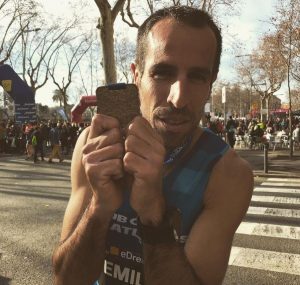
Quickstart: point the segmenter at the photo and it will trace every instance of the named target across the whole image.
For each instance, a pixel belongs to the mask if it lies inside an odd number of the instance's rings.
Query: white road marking
[[[299,240],[299,247],[300,245],[300,227],[296,227],[279,225],[272,224],[258,223],[246,222],[242,222],[235,233],[239,233],[237,234],[251,235],[277,238],[294,239]]]
[[[245,267],[255,269],[277,272],[281,272],[289,274],[300,275],[300,255],[298,254],[284,253],[273,251],[260,250],[248,248],[237,247],[233,247],[231,253],[232,251],[229,261],[229,265],[241,267]]]
[[[276,239],[283,239],[284,243],[299,241],[300,246],[300,209],[282,209],[271,207],[266,207],[250,206],[246,214],[254,216],[257,215],[257,219],[264,219],[264,217],[271,217],[276,223],[276,217],[290,219],[288,218],[299,219],[299,226],[295,226],[250,222],[243,221],[237,229],[236,234],[242,235],[246,236],[247,240],[251,242],[251,238],[258,237],[264,237],[267,241],[276,238],[272,241],[276,246]],[[268,272],[286,273],[291,275],[300,276],[300,254],[289,253],[242,247],[240,246],[233,246],[231,252],[229,260],[229,265],[243,268],[249,268],[263,271],[267,279]],[[283,203],[295,206],[300,205],[300,176],[299,179],[291,178],[269,178],[259,186],[255,188],[251,201],[255,202],[283,204]],[[266,194],[261,193],[266,191]]]
[[[282,182],[284,183],[278,182],[272,182],[269,181],[261,183],[262,186],[269,186],[284,187],[300,187],[300,183],[292,182],[293,181],[289,182]]]
[[[254,193],[257,192],[267,192],[276,193],[293,194],[300,194],[300,189],[288,188],[278,188],[273,187],[275,188],[267,187],[255,187],[254,189]]]
[[[267,181],[280,182],[298,182],[300,185],[300,175],[299,173],[299,178],[279,178],[273,177],[273,178],[271,177],[267,179]]]
[[[250,206],[248,209],[247,213],[249,214],[260,215],[279,217],[294,218],[300,218],[300,210],[294,209],[284,209],[274,208],[262,207],[258,207]]]
[[[251,201],[260,202],[268,202],[279,203],[284,203],[294,205],[300,205],[300,198],[288,197],[273,196],[269,196],[253,195],[251,199]]]

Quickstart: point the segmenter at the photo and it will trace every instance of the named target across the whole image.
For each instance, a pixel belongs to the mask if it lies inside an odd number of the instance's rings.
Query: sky
[[[224,42],[223,54],[222,56],[219,77],[228,82],[233,81],[236,77],[234,67],[235,58],[231,46],[227,44],[233,41],[237,41],[242,43],[242,48],[238,51],[241,54],[248,54],[257,44],[260,37],[271,28],[267,22],[267,21],[274,12],[274,5],[277,0],[245,0],[241,8],[241,12],[239,16],[228,16],[224,21],[228,27],[229,32],[225,34],[223,32]],[[69,7],[68,0],[40,0],[50,13],[66,17],[68,15]],[[49,82],[46,86],[39,90],[36,95],[36,102],[45,105],[54,106],[58,103],[52,103],[53,90],[56,89],[54,85]],[[88,10],[83,13],[87,17],[93,18],[98,16],[98,9],[93,0],[88,0],[91,2],[90,9],[86,7]],[[135,39],[136,29],[130,30],[130,29],[125,32],[130,38]],[[117,24],[116,30],[124,29],[124,23],[120,24]],[[279,97],[283,100],[284,100],[284,97]],[[279,93],[283,93],[280,89]],[[235,34],[234,38],[231,37]]]

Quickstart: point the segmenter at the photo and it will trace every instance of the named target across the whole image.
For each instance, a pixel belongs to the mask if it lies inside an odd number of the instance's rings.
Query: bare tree
[[[253,86],[256,91],[260,94],[261,98],[261,108],[262,110],[261,115],[262,120],[263,118],[263,109],[267,110],[266,117],[268,120],[269,116],[269,105],[270,99],[276,91],[280,89],[282,84],[286,78],[286,71],[284,63],[281,58],[276,47],[276,38],[271,35],[265,35],[262,39],[259,45],[258,49],[255,50],[253,56],[253,61],[256,68],[256,73],[253,82]]]
[[[94,0],[99,10],[101,16],[99,19],[99,23],[97,27],[100,29],[100,34],[102,46],[103,56],[103,63],[105,75],[105,79],[106,83],[117,83],[117,77],[115,60],[114,49],[114,23],[117,16],[123,7],[126,0],[117,0],[112,9],[110,3],[106,0]]]
[[[89,51],[85,54],[83,61],[87,64],[79,65],[78,66],[79,75],[81,80],[81,85],[79,89],[78,88],[78,93],[82,95],[85,94],[86,96],[95,94],[96,87],[97,87],[106,83],[99,79],[104,76],[101,73],[103,65],[102,59],[99,50],[101,50],[101,45],[94,31],[91,31],[89,36],[90,46],[91,44]],[[77,101],[80,98],[73,98]],[[100,66],[99,64],[100,61]]]
[[[270,99],[275,92],[279,90],[286,77],[286,72],[284,64],[276,48],[276,37],[270,35],[266,35],[260,40],[259,47],[246,57],[241,57],[237,66],[237,70],[242,82],[252,90],[252,88],[260,95],[261,101],[261,119],[264,120],[268,119],[269,115],[269,107]],[[264,113],[266,109],[266,115]]]
[[[299,88],[300,90],[299,86],[297,90],[295,89],[291,90],[291,94],[292,104],[293,111],[300,110],[300,95]]]
[[[250,107],[249,93],[247,89],[243,89],[239,84],[226,84],[226,108],[228,112],[236,117],[245,117],[246,114],[248,114]],[[221,96],[222,92],[222,88],[225,84],[221,82],[215,86],[212,93],[211,100],[212,111],[216,114],[223,114],[224,108]],[[252,104],[256,102],[253,97],[252,99]]]
[[[44,86],[48,80],[49,76],[49,67],[54,55],[68,42],[72,39],[67,35],[75,25],[76,20],[73,21],[65,25],[52,24],[49,28],[43,25],[43,28],[36,28],[36,33],[22,34],[22,39],[21,54],[22,64],[21,62],[23,80],[30,86],[34,94],[36,94],[37,90]]]
[[[26,33],[31,32],[28,28],[29,23],[36,17],[36,5],[34,1],[30,0],[25,1],[19,0],[2,0],[0,3],[0,19],[1,23],[0,28],[0,64],[3,64],[10,59],[13,49],[16,45],[19,38]],[[22,19],[22,25],[19,25],[19,20]]]
[[[74,42],[71,42],[65,45],[63,49],[64,54],[64,58],[66,62],[67,70],[67,76],[63,76],[60,83],[58,81],[55,72],[58,62],[62,63],[60,55],[60,50],[57,51],[55,57],[52,67],[49,67],[49,73],[54,83],[57,87],[63,97],[63,104],[64,110],[67,114],[67,108],[68,100],[67,91],[69,87],[72,82],[72,77],[75,70],[82,58],[87,53],[91,46],[90,42],[85,37],[81,37],[79,41],[76,39],[77,42],[74,47]]]
[[[280,0],[277,6],[277,13],[276,17],[270,18],[276,30],[277,42],[277,46],[281,56],[286,66],[287,74],[288,93],[289,99],[289,125],[290,147],[290,159],[293,155],[293,151],[292,128],[292,102],[291,81],[293,76],[295,80],[300,79],[299,74],[299,66],[298,68],[300,53],[300,46],[299,42],[300,38],[300,31],[299,27],[300,23],[300,4],[298,0]]]
[[[121,37],[121,35],[117,36],[117,37],[115,53],[116,55],[117,67],[120,74],[119,79],[120,77],[120,81],[124,81],[123,80],[127,83],[129,83],[133,81],[131,75],[130,67],[130,63],[134,62],[135,56],[135,48],[134,44],[129,41],[127,37]]]

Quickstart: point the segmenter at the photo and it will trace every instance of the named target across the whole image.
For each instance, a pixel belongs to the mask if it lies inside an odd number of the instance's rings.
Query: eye
[[[174,73],[172,71],[168,70],[160,70],[158,71],[157,71],[153,74],[153,78],[158,80],[171,79],[174,75]]]
[[[157,65],[151,70],[150,71],[150,75],[153,79],[158,80],[169,80],[176,76],[176,69],[172,68],[172,66],[166,65],[159,65],[161,64]]]
[[[203,83],[207,82],[208,78],[208,76],[202,72],[196,71],[189,73],[188,76],[189,79],[196,82],[203,82]]]

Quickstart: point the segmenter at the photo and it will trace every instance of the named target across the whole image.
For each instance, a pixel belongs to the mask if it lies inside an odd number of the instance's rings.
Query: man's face
[[[141,102],[141,113],[162,136],[165,142],[166,148],[173,148],[181,144],[184,139],[195,131],[198,126],[200,120],[206,103],[210,94],[210,87],[216,76],[213,72],[216,50],[216,39],[211,29],[207,27],[203,28],[194,28],[176,22],[172,19],[164,19],[155,24],[148,35],[147,44],[147,49],[145,57],[145,65],[143,73],[133,65],[132,70],[134,74],[135,82],[138,85]]]

